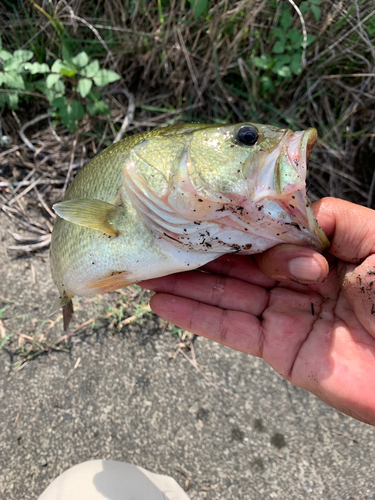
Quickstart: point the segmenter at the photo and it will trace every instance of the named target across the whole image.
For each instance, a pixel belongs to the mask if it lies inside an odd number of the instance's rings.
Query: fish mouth
[[[289,138],[287,146],[287,155],[289,166],[293,166],[294,172],[294,177],[292,174],[292,179],[298,179],[303,180],[303,187],[297,190],[294,194],[295,205],[289,204],[289,213],[299,226],[306,229],[311,235],[316,237],[316,248],[322,252],[329,247],[330,243],[324,232],[317,222],[307,197],[306,190],[306,183],[307,163],[318,138],[316,129],[310,128],[305,131],[295,132]],[[281,194],[287,194],[288,183],[288,179],[284,180],[284,184],[280,183]]]
[[[288,155],[291,161],[295,160],[295,158],[300,159],[301,167],[304,174],[306,173],[307,163],[311,155],[313,149],[317,141],[318,136],[317,134],[317,130],[313,128],[310,128],[305,131],[299,132],[295,132],[289,142],[288,149]]]
[[[255,194],[255,201],[258,206],[262,206],[266,202],[269,207],[267,212],[276,220],[280,220],[281,216],[279,212],[280,207],[285,217],[284,224],[289,225],[290,231],[295,234],[295,228],[300,234],[301,240],[313,248],[323,252],[329,245],[329,241],[315,218],[306,194],[306,183],[307,163],[317,140],[317,131],[313,127],[303,131],[295,132],[288,130],[280,142],[271,153],[265,155],[260,162],[256,181]]]
[[[288,131],[285,135],[279,147],[278,156],[275,163],[274,176],[274,188],[277,194],[283,196],[287,195],[291,192],[305,187],[305,183],[307,168],[307,162],[317,140],[317,133],[316,129],[310,128],[305,131],[294,132]]]

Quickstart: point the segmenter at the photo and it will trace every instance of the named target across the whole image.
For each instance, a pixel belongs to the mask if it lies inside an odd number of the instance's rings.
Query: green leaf
[[[46,86],[45,81],[41,82],[36,82],[35,85],[35,89],[40,90],[46,97],[50,104],[57,96],[57,94],[53,88],[52,89],[48,89]]]
[[[65,94],[65,86],[62,80],[58,80],[55,84],[54,87],[55,91],[59,94]]]
[[[287,73],[291,74],[289,67],[292,59],[290,55],[286,54],[285,54],[278,57],[273,67],[272,68],[272,72],[280,76],[284,77]],[[287,72],[285,68],[288,68]]]
[[[65,63],[70,63],[72,59],[72,57],[71,53],[67,45],[63,44],[62,51],[62,57]]]
[[[279,71],[281,67],[286,66],[290,64],[292,59],[290,55],[285,54],[278,57],[277,57],[276,61],[272,69],[273,72],[278,74],[278,70]]]
[[[103,101],[98,101],[96,102],[92,102],[87,105],[87,109],[88,113],[92,116],[99,114],[107,115],[110,113],[110,109],[107,104]]]
[[[25,88],[24,80],[23,80],[22,76],[15,72],[9,71],[11,72],[5,72],[3,78],[4,83],[8,88],[20,90],[24,90]]]
[[[321,4],[321,0],[309,0],[311,4],[319,5]]]
[[[7,71],[12,70],[16,70],[19,74],[23,69],[23,64],[31,59],[34,55],[32,51],[26,50],[16,50],[13,54],[13,56],[5,61],[3,66]]]
[[[8,95],[9,105],[11,109],[17,109],[18,105],[19,98],[17,93],[8,93]]]
[[[3,106],[4,108],[8,103],[8,98],[7,94],[3,93],[0,93],[0,110]]]
[[[92,62],[85,67],[80,70],[80,74],[85,77],[90,78],[92,78],[98,73],[99,69],[99,64],[98,60],[93,60]]]
[[[4,72],[0,72],[0,88],[1,86],[2,85],[4,81],[4,77],[5,73]]]
[[[77,89],[81,96],[84,98],[88,95],[92,87],[93,82],[91,81],[93,80],[86,78],[82,78],[84,79],[80,79],[78,83]]]
[[[283,29],[286,30],[290,27],[293,21],[292,15],[291,15],[288,7],[285,7],[287,8],[283,9],[280,20],[280,23]]]
[[[34,53],[30,50],[23,50],[22,49],[14,51],[13,56],[13,57],[22,62],[26,62],[30,60],[34,55]]]
[[[52,66],[51,71],[54,73],[59,73],[65,76],[73,76],[77,73],[77,68],[73,65],[67,62],[59,60],[56,60]]]
[[[307,46],[308,46],[316,40],[317,38],[316,36],[311,34],[307,34]]]
[[[77,101],[73,101],[66,106],[59,107],[59,113],[64,125],[71,131],[74,131],[76,128],[76,123],[83,118],[84,114],[84,107]]]
[[[267,76],[262,76],[260,79],[260,81],[265,92],[273,93],[275,89],[275,88],[271,79]]]
[[[101,98],[101,93],[97,91],[94,90],[90,93],[89,98],[90,98],[94,101],[99,101]]]
[[[12,53],[4,49],[1,49],[0,52],[0,59],[4,60],[2,61],[6,61],[11,58],[12,58]]]
[[[311,10],[315,17],[316,21],[319,21],[321,13],[321,9],[317,6],[312,4],[311,6]]]
[[[65,97],[61,96],[54,99],[50,104],[58,109],[58,113],[64,124],[70,131],[74,131],[76,128],[76,122],[83,118],[84,114],[84,109],[82,105],[78,102],[73,100],[70,104]]]
[[[193,11],[193,15],[194,19],[198,18],[202,15],[207,13],[209,9],[209,4],[208,0],[190,0],[190,5]]]
[[[110,114],[110,110],[109,106],[105,103],[106,102],[102,100],[98,102],[97,103],[97,107],[99,114],[107,115]]]
[[[51,103],[51,105],[58,108],[67,107],[68,103],[66,98],[62,96],[54,99]]]
[[[60,73],[64,76],[68,76],[66,77],[71,78],[76,75],[77,72],[77,68],[73,66],[69,67],[67,67],[60,70]]]
[[[272,52],[276,54],[283,54],[285,49],[284,45],[281,41],[277,41],[273,47]]]
[[[62,60],[58,59],[52,64],[51,71],[54,73],[60,73],[60,70],[66,67]]]
[[[48,89],[52,88],[53,85],[60,79],[62,75],[60,74],[53,73],[48,75],[46,81],[46,85]]]
[[[92,102],[87,105],[87,111],[90,116],[95,116],[93,115],[97,114],[97,108],[96,103],[92,103]]]
[[[292,58],[289,68],[290,66],[290,70],[296,75],[298,75],[302,72],[302,68],[301,61],[302,54],[300,51],[292,56]]]
[[[255,66],[261,69],[265,70],[269,69],[272,63],[272,60],[270,55],[268,54],[263,54],[262,56],[258,57],[254,57],[253,61],[254,59]]]
[[[96,85],[101,86],[106,86],[107,84],[111,83],[120,79],[120,76],[116,73],[112,71],[103,69],[97,72],[93,79]]]
[[[86,52],[82,51],[84,52],[81,52],[76,56],[72,59],[72,63],[78,67],[78,68],[82,68],[88,64],[89,60],[89,58]]]
[[[274,28],[273,30],[272,28],[272,33],[275,37],[279,38],[279,40],[283,43],[285,43],[286,39],[286,35],[284,31],[280,28]]]
[[[303,1],[300,6],[300,10],[303,15],[310,11],[310,5],[307,1]]]
[[[75,101],[75,100],[71,102],[71,109],[72,117],[76,120],[81,120],[84,116],[85,113],[83,105],[77,101]]]
[[[293,48],[300,48],[303,37],[299,30],[295,29],[291,29],[289,30],[288,31],[287,36],[290,41]]]
[[[42,63],[34,62],[36,63],[27,63],[24,65],[24,69],[34,75],[35,74],[40,74],[49,72],[50,70],[49,66],[45,63],[40,64]]]
[[[291,76],[292,73],[291,72],[289,67],[287,66],[282,66],[277,72],[278,75],[284,78]]]

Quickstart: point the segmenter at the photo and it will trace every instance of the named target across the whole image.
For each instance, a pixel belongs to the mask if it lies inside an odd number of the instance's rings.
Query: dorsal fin
[[[87,199],[74,199],[61,202],[52,206],[57,215],[66,220],[72,223],[97,230],[111,236],[116,236],[120,233],[118,231],[114,226],[114,220],[120,211],[121,208],[103,201]]]

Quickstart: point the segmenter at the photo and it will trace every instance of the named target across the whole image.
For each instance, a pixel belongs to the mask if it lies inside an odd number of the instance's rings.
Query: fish
[[[52,206],[57,216],[51,239],[51,270],[59,295],[52,312],[62,307],[68,317],[72,308],[72,299],[75,295],[87,297],[112,291],[148,279],[198,268],[224,254],[237,253],[248,255],[262,252],[280,243],[290,243],[307,246],[321,252],[329,246],[329,241],[315,219],[306,194],[306,164],[317,139],[317,132],[313,127],[300,132],[256,123],[247,123],[225,125],[188,123],[165,127],[130,136],[108,147],[85,165],[72,182],[63,201]]]

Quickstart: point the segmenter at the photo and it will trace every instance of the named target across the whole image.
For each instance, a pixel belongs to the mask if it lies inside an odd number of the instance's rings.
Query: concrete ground
[[[183,487],[189,486],[188,494],[191,499],[252,500],[268,499],[289,500],[296,499],[375,500],[375,429],[343,415],[324,404],[310,394],[284,381],[262,361],[199,338],[193,343],[198,369],[190,362],[193,358],[193,352],[176,353],[177,336],[170,333],[163,322],[153,315],[147,315],[116,332],[106,320],[90,323],[75,334],[65,352],[50,352],[30,360],[20,369],[18,351],[29,337],[46,330],[46,311],[57,296],[49,274],[48,256],[28,256],[19,258],[4,249],[12,242],[8,232],[16,229],[4,217],[0,220],[1,256],[0,283],[0,315],[4,333],[13,335],[0,351],[0,498],[6,500],[35,499],[55,477],[72,465],[91,459],[109,459],[131,462],[155,472],[172,475]],[[97,303],[83,304],[75,317],[72,330],[98,313],[98,307],[106,311],[119,295],[112,294]],[[56,339],[62,335],[60,322],[45,334]]]

